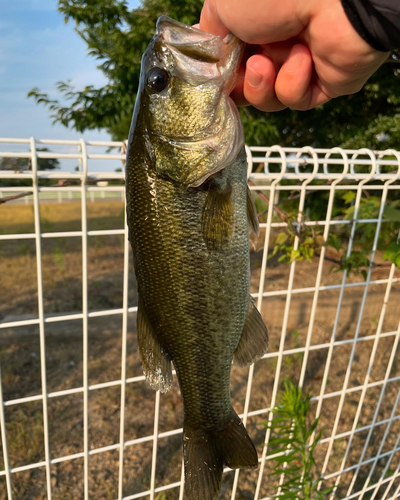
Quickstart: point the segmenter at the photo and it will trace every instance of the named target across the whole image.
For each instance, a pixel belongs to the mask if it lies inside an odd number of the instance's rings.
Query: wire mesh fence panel
[[[41,141],[30,139],[0,139],[0,416],[1,436],[0,465],[0,497],[11,499],[45,498],[52,499],[82,498],[171,500],[183,498],[181,446],[183,411],[176,375],[170,394],[153,393],[143,377],[136,338],[137,293],[125,216],[124,193],[125,142]],[[270,351],[248,369],[232,368],[231,393],[234,407],[243,419],[260,457],[257,471],[225,469],[221,499],[270,499],[284,490],[285,474],[275,476],[276,455],[269,426],[288,379],[311,395],[308,419],[319,419],[318,428],[310,434],[310,445],[323,430],[314,455],[319,491],[330,488],[327,498],[356,499],[395,499],[400,492],[400,368],[398,364],[400,329],[400,249],[399,245],[400,153],[393,151],[294,148],[268,147],[246,147],[250,190],[254,196],[260,224],[260,237],[250,236],[251,292],[269,330]]]

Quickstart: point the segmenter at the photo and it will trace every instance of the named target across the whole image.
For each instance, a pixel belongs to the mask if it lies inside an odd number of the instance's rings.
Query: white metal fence
[[[144,403],[141,397],[128,407],[127,390],[144,382],[141,374],[132,375],[129,338],[134,329],[135,301],[130,294],[130,253],[126,227],[91,230],[88,226],[88,202],[92,192],[112,192],[119,196],[125,190],[122,184],[103,187],[88,184],[88,179],[122,180],[125,174],[96,171],[96,161],[123,160],[122,143],[71,141],[36,141],[32,138],[28,140],[0,139],[0,158],[31,158],[31,171],[0,171],[0,181],[29,180],[30,185],[22,187],[1,185],[2,199],[24,192],[30,192],[33,200],[33,232],[17,232],[3,223],[9,204],[0,204],[0,245],[12,254],[11,244],[24,240],[33,242],[36,270],[37,314],[19,317],[7,308],[7,297],[12,292],[3,286],[5,276],[0,278],[5,315],[0,323],[0,343],[11,337],[15,349],[3,351],[0,396],[0,416],[3,464],[4,494],[10,499],[34,498],[32,493],[22,493],[20,472],[39,470],[44,472],[43,480],[30,477],[31,491],[41,485],[41,494],[51,498],[183,499],[181,473],[176,461],[180,448],[174,450],[173,471],[168,470],[168,460],[164,460],[160,477],[160,450],[165,451],[167,439],[181,434],[181,421],[173,416],[173,429],[159,430],[167,399],[159,394],[145,393],[154,400],[153,412],[142,421],[153,430],[131,440],[127,434],[129,423]],[[262,424],[271,417],[270,409],[277,403],[283,377],[289,376],[312,393],[312,414],[320,417],[325,430],[316,459],[325,485],[336,486],[331,498],[392,500],[400,496],[400,370],[398,363],[400,328],[400,274],[394,265],[385,265],[377,248],[381,226],[387,222],[384,216],[385,202],[392,191],[400,188],[400,153],[393,151],[282,148],[276,146],[268,148],[251,147],[247,149],[251,187],[277,203],[283,192],[298,200],[298,225],[322,229],[325,242],[333,225],[348,225],[349,238],[345,248],[347,255],[351,254],[356,229],[362,223],[376,228],[366,278],[355,277],[347,272],[329,273],[330,262],[326,246],[310,263],[294,261],[290,264],[279,264],[269,253],[275,232],[288,223],[275,217],[272,203],[267,206],[260,239],[252,243],[252,291],[270,331],[271,351],[245,373],[234,370],[232,381],[233,400],[258,447],[260,465],[256,473],[226,471],[223,492],[223,498],[241,498],[268,499],[277,492],[269,475],[268,434]],[[43,276],[46,271],[42,249],[46,239],[80,239],[81,265],[81,309],[67,312],[46,312]],[[90,309],[89,237],[123,236],[121,295],[122,307]],[[79,321],[82,326],[82,383],[72,388],[54,391],[47,389],[52,378],[48,371],[49,356],[46,351],[49,330],[54,324],[75,325]],[[123,319],[120,334],[120,377],[94,384],[89,381],[89,320],[110,317]],[[19,353],[17,337],[12,332],[34,326],[39,330],[40,392],[5,399],[11,377],[5,377],[13,352]],[[68,396],[82,403],[82,447],[75,453],[56,455],[51,451],[56,448],[48,428],[54,424],[49,416],[49,404]],[[16,416],[7,410],[34,402],[41,403],[40,418],[44,452],[42,460],[15,460],[14,425]],[[40,225],[41,193],[68,192],[79,193],[81,229],[43,232]],[[107,388],[118,390],[118,431],[114,442],[97,447],[91,443],[90,428],[96,416],[89,417],[90,395]],[[65,462],[82,464],[82,481],[80,495],[62,496],[54,467]],[[108,452],[116,453],[113,487],[93,493],[94,471],[90,461],[96,456],[105,457]],[[307,194],[317,192],[328,194],[324,219],[314,220],[304,214]],[[79,172],[38,170],[39,158],[75,159],[81,163]],[[360,219],[359,214],[362,197],[373,191],[379,193],[380,205],[377,218]],[[347,191],[355,192],[351,218],[344,219],[335,212],[335,199]],[[132,486],[132,464],[135,460],[149,463],[138,485]],[[42,184],[43,179],[62,179],[79,183],[55,187]],[[142,445],[149,446],[147,455],[129,455]],[[97,148],[116,147],[116,152],[98,153]],[[37,145],[55,149],[48,152],[37,152]],[[302,243],[296,234],[294,250]],[[73,490],[76,479],[66,486]],[[24,273],[10,267],[10,273]],[[24,441],[28,450],[29,436]]]
[[[64,203],[70,201],[81,201],[80,192],[76,192],[65,189],[54,192],[47,192],[39,193],[39,202],[46,203]],[[115,200],[120,200],[124,202],[125,194],[122,190],[120,193],[110,192],[102,190],[93,190],[88,194],[87,201],[92,202],[108,200],[110,201]],[[34,200],[33,194],[29,194],[21,198],[9,201],[8,203],[22,203],[26,205],[33,204]],[[0,198],[4,198],[8,196],[0,190]]]

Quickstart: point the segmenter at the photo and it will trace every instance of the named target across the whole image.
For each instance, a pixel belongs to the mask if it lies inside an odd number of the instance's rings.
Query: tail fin
[[[185,500],[217,500],[218,498],[222,479],[223,465],[223,459],[218,447],[218,443],[211,435],[201,434],[197,431],[192,433],[185,431],[183,447],[184,453],[185,481]]]
[[[203,433],[200,429],[190,430],[184,425],[184,441],[183,445],[185,474],[185,499],[190,500],[218,500],[222,478],[223,467],[224,463],[231,468],[256,468],[258,464],[258,457],[254,446],[241,420],[232,408],[231,417],[226,425],[218,431],[210,433]]]

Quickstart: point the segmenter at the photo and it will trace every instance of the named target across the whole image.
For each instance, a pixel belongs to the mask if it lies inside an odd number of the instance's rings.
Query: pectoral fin
[[[151,387],[155,390],[159,390],[163,393],[168,392],[172,385],[172,371],[171,362],[167,353],[164,352],[155,335],[152,327],[149,321],[142,301],[139,296],[137,319],[137,331],[139,350],[144,374]]]
[[[212,186],[209,190],[203,207],[201,225],[204,239],[208,248],[214,249],[220,249],[228,242],[233,233],[233,211],[232,188],[229,184],[224,190],[217,187]]]
[[[238,345],[234,353],[233,361],[235,365],[242,367],[248,366],[253,363],[267,352],[269,343],[268,332],[261,315],[256,306],[254,299],[249,294],[248,308],[244,328]]]
[[[251,232],[252,230],[256,236],[259,236],[260,231],[258,218],[256,208],[249,187],[247,187],[247,213],[248,221],[250,228]]]

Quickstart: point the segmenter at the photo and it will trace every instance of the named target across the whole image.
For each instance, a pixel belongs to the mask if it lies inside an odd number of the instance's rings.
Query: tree
[[[30,158],[19,158],[11,157],[9,158],[5,157],[0,159],[0,170],[17,171],[22,171],[31,170],[31,162]],[[38,158],[38,170],[53,170],[59,168],[59,160],[50,158]],[[30,186],[32,183],[30,179],[0,179],[0,187],[4,187]],[[37,148],[37,152],[48,152],[48,148]]]
[[[129,10],[126,0],[59,0],[58,9],[67,22],[75,22],[77,32],[87,43],[89,54],[99,60],[99,68],[108,79],[108,83],[99,89],[89,85],[82,90],[76,90],[67,82],[58,82],[60,98],[53,100],[36,88],[28,94],[38,102],[47,106],[54,121],[82,132],[89,129],[103,128],[109,131],[114,139],[124,140],[128,134],[139,78],[141,56],[153,35],[156,21],[161,14],[166,14],[184,23],[192,24],[198,21],[202,5],[202,0],[143,0],[140,8]],[[330,147],[334,146],[384,148],[400,144],[400,71],[397,58],[392,60],[392,64],[385,64],[370,80],[363,90],[354,95],[336,99],[314,110],[303,112],[289,110],[268,114],[249,108],[242,108],[241,114],[245,129],[247,143],[254,145],[270,145]]]
[[[128,134],[139,80],[141,57],[154,33],[155,25],[158,17],[163,14],[167,14],[185,23],[193,23],[198,19],[202,5],[202,0],[145,0],[143,6],[137,9],[129,10],[126,0],[60,0],[58,9],[64,16],[66,22],[73,20],[76,24],[76,31],[87,43],[90,55],[101,61],[98,67],[108,79],[108,83],[102,88],[87,87],[80,91],[75,90],[68,82],[58,82],[58,89],[68,104],[62,105],[59,100],[51,100],[37,89],[33,89],[29,94],[35,98],[37,102],[45,104],[50,110],[54,121],[73,128],[80,132],[90,129],[103,128],[109,131],[114,139],[126,139]]]
[[[31,162],[30,158],[3,157],[5,158],[0,158],[0,170],[18,171],[27,170],[31,170]],[[51,170],[59,168],[59,160],[51,158],[38,158],[38,170]],[[37,148],[37,152],[49,152],[48,148]]]

